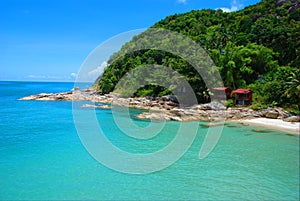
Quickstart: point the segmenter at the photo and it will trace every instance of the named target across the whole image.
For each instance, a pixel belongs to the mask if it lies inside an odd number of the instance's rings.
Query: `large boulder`
[[[267,112],[266,115],[267,118],[276,119],[278,118],[279,114],[277,111],[271,110]]]
[[[300,116],[293,116],[289,117],[285,119],[284,120],[284,121],[291,122],[300,122]]]
[[[210,103],[209,104],[211,109],[217,111],[222,110],[226,110],[226,108],[222,103],[216,102],[212,102]]]
[[[289,112],[288,112],[281,108],[275,108],[275,112],[276,110],[279,114],[279,117],[277,117],[283,119],[289,117],[290,116]]]

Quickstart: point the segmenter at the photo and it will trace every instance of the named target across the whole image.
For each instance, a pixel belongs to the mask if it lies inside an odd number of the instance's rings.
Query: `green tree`
[[[299,111],[300,111],[300,71],[299,71],[295,73],[292,72],[290,77],[289,75],[288,79],[289,81],[287,83],[287,89],[285,93],[286,94],[288,98],[292,99],[297,103]]]

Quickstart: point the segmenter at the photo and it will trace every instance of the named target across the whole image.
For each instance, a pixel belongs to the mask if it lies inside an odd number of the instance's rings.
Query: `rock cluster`
[[[58,93],[54,94],[50,93],[49,94],[45,93],[33,95],[19,99],[22,100],[35,100],[60,101],[64,100],[69,101],[90,101],[96,103],[107,103],[113,105],[125,106],[140,109],[144,109],[149,111],[137,115],[137,118],[144,119],[169,120],[180,121],[207,121],[230,120],[250,119],[254,118],[263,117],[274,119],[282,119],[291,122],[300,122],[300,117],[291,117],[289,113],[280,108],[269,108],[261,110],[255,110],[245,107],[239,107],[227,108],[222,104],[217,102],[213,102],[205,104],[196,105],[188,107],[182,107],[171,97],[166,96],[158,98],[149,97],[147,98],[124,98],[120,97],[116,94],[110,94],[102,95],[93,89],[79,90],[78,89],[71,92]],[[81,107],[88,108],[96,108],[109,109],[110,105],[103,105],[85,104]]]

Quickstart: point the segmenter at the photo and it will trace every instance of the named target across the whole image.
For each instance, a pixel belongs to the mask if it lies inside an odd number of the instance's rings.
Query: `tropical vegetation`
[[[300,101],[300,7],[299,0],[263,0],[255,5],[249,6],[240,11],[227,13],[220,10],[196,10],[186,13],[169,16],[150,27],[162,30],[170,30],[184,35],[190,38],[202,47],[212,59],[223,81],[224,85],[233,89],[240,88],[251,88],[254,92],[254,105],[265,106],[276,106],[295,107]],[[191,65],[191,64],[173,52],[165,52],[161,50],[140,48],[141,43],[150,44],[162,44],[167,46],[170,40],[164,38],[160,41],[152,41],[147,35],[147,30],[122,47],[120,51],[110,57],[109,64],[104,73],[96,82],[96,86],[101,93],[109,93],[113,91],[121,78],[129,71],[139,66],[152,64],[166,66],[175,70],[187,80],[194,91],[199,102],[208,102],[209,89],[203,79]],[[132,96],[159,96],[171,93],[170,89],[157,85],[150,80],[148,85],[139,88]],[[189,43],[174,47],[189,49]],[[139,74],[135,79],[142,79],[143,74]],[[161,75],[159,71],[147,73]]]

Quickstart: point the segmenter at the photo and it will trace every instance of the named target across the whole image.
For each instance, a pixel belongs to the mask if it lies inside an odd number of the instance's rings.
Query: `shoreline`
[[[230,121],[246,125],[251,125],[280,131],[299,135],[299,124],[300,116],[292,116],[281,108],[270,108],[259,110],[253,110],[247,107],[237,107],[227,108],[222,104],[218,102],[214,102],[203,104],[199,104],[187,107],[181,107],[176,103],[171,100],[168,96],[156,98],[122,98],[115,94],[108,94],[102,95],[93,89],[78,90],[78,89],[73,91],[60,93],[42,93],[21,98],[18,100],[26,101],[30,100],[45,101],[89,101],[95,104],[82,104],[81,108],[87,108],[110,109],[112,105],[122,106],[139,109],[147,110],[147,112],[142,112],[135,117],[141,119],[148,119],[172,121],[179,121],[183,122],[190,121],[205,121],[209,122],[224,121]],[[109,105],[102,105],[104,104],[111,104]]]
[[[283,132],[298,135],[300,135],[300,123],[298,122],[288,122],[284,121],[281,119],[277,119],[259,118],[255,118],[253,119],[237,120],[232,122],[238,123],[243,125],[247,125],[260,127],[272,130],[280,131]]]

